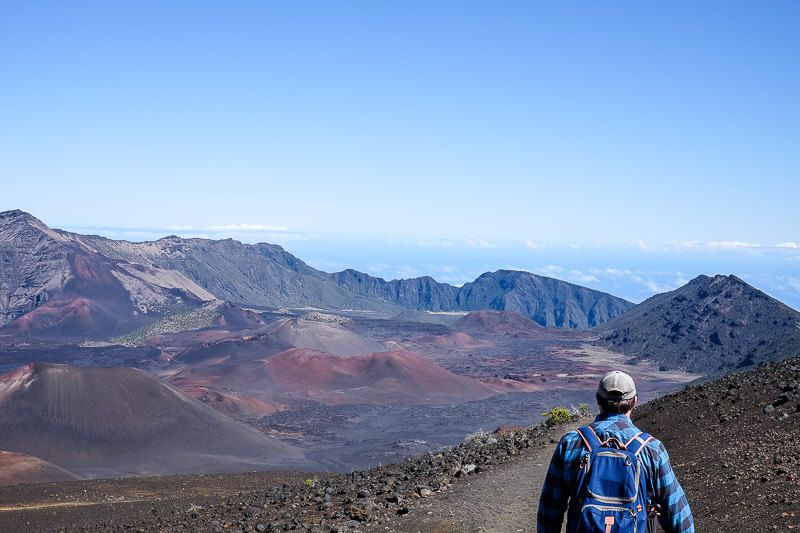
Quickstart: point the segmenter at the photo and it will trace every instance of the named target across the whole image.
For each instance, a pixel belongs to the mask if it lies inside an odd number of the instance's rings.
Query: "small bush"
[[[579,417],[586,417],[590,415],[590,407],[588,403],[582,403],[575,407],[572,408],[572,414]]]
[[[546,427],[552,427],[572,421],[572,415],[568,409],[564,407],[555,407],[548,412],[542,413]]]

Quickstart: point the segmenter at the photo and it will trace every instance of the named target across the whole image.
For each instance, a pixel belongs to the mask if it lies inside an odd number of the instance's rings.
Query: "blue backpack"
[[[628,533],[645,532],[647,525],[647,493],[644,467],[639,454],[653,437],[641,431],[625,444],[613,436],[602,443],[592,426],[582,426],[578,431],[588,451],[581,461],[574,498],[575,502],[568,529],[569,533]]]

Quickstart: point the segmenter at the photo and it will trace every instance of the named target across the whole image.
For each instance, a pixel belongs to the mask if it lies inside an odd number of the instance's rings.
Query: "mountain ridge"
[[[588,329],[624,313],[634,307],[632,303],[604,292],[528,272],[502,269],[481,274],[476,280],[457,287],[438,282],[429,276],[400,280],[388,281],[351,269],[329,275],[331,279],[357,293],[395,302],[412,309],[434,311],[475,311],[480,310],[513,311],[529,318],[543,326],[573,329]],[[562,305],[552,305],[559,297]]]
[[[544,326],[574,329],[588,329],[629,310],[634,304],[610,294],[527,272],[504,270],[486,273],[460,288],[426,277],[388,281],[350,269],[335,273],[328,273],[315,269],[277,245],[265,243],[247,244],[231,239],[217,240],[169,236],[153,241],[136,242],[109,239],[98,235],[84,235],[50,228],[30,214],[17,210],[0,213],[0,225],[33,230],[28,239],[45,239],[53,249],[51,253],[56,261],[68,250],[80,250],[82,254],[105,258],[109,264],[140,265],[139,269],[154,269],[162,277],[172,271],[214,297],[231,303],[276,308],[316,308],[361,310],[394,316],[408,309],[432,311],[468,311],[487,309],[516,311]],[[7,247],[4,235],[0,231],[0,253]],[[25,312],[37,307],[34,300]]]

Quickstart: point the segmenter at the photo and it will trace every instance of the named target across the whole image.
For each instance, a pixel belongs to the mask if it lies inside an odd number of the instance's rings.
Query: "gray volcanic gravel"
[[[406,457],[427,452],[436,452],[461,442],[465,435],[480,431],[490,431],[501,425],[531,426],[541,420],[541,413],[555,405],[576,405],[593,401],[593,394],[589,392],[554,391],[543,393],[513,393],[457,405],[417,406],[364,404],[354,405],[324,406],[312,401],[295,405],[292,411],[277,413],[261,420],[264,426],[288,435],[298,434],[296,445],[312,449],[307,454],[308,458],[316,461],[335,471],[347,471],[400,461]]]
[[[406,514],[421,499],[429,498],[468,478],[485,474],[494,466],[515,460],[528,447],[546,445],[549,428],[541,425],[531,428],[476,435],[454,448],[435,454],[430,453],[392,465],[344,474],[310,477],[301,482],[295,478],[279,485],[243,492],[220,499],[198,498],[199,504],[182,500],[175,506],[153,505],[149,513],[143,513],[141,506],[123,502],[119,505],[131,511],[127,514],[118,508],[111,512],[112,517],[104,517],[102,506],[86,505],[80,516],[73,513],[74,523],[59,521],[57,511],[49,522],[43,523],[41,516],[24,514],[28,526],[40,531],[149,531],[258,532],[297,531],[326,532],[362,531],[369,526],[380,524],[393,517]],[[0,528],[20,524],[18,514],[5,515],[0,507]],[[162,483],[160,477],[131,481],[145,487]],[[179,478],[163,478],[164,483],[174,483]],[[215,476],[208,476],[212,494]],[[197,486],[197,478],[188,478],[190,484]],[[81,489],[79,483],[68,486],[72,489]]]

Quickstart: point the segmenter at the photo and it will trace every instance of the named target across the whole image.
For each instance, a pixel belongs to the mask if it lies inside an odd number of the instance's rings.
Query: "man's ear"
[[[631,406],[631,412],[636,408],[638,401],[638,396],[634,396]]]

